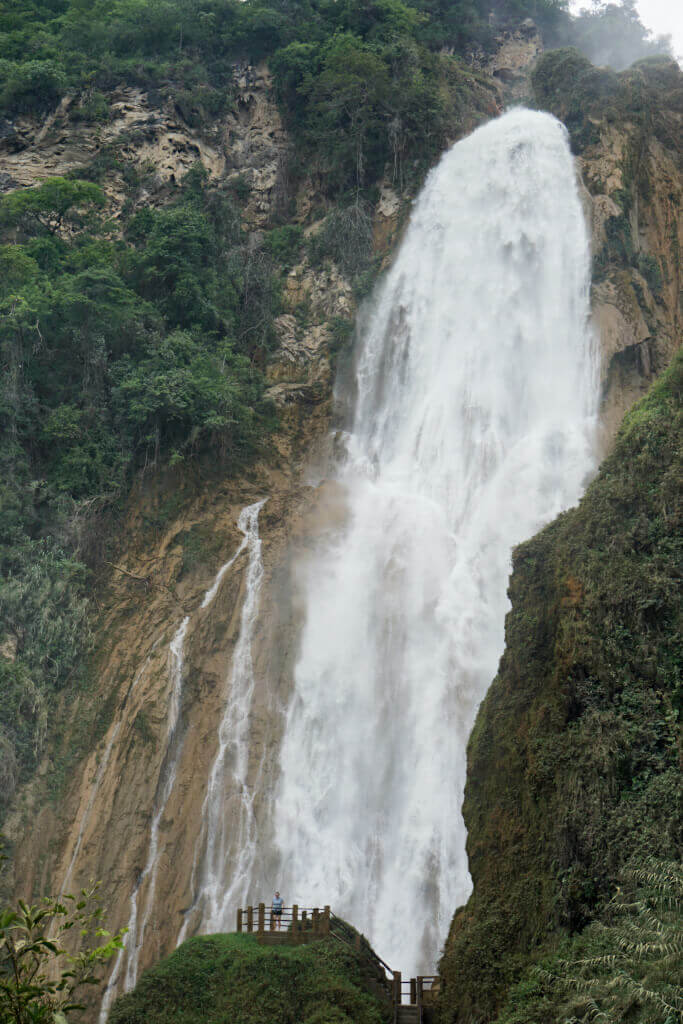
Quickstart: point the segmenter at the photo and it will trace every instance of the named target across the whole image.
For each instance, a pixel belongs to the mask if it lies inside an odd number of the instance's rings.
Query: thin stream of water
[[[228,930],[234,905],[242,901],[249,882],[256,853],[257,838],[254,815],[254,797],[259,788],[249,777],[249,745],[250,716],[255,683],[252,654],[252,645],[259,609],[263,567],[258,520],[264,500],[243,508],[237,524],[245,537],[240,550],[247,549],[248,555],[239,637],[234,651],[223,713],[218,732],[218,750],[211,769],[202,812],[202,829],[197,839],[193,877],[194,900],[181,928],[177,943],[182,942],[193,925],[205,932]],[[229,813],[226,809],[226,797],[233,799]]]

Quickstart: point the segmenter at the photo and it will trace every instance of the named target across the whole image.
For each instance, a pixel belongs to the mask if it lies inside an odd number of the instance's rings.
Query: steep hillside
[[[596,68],[575,49],[551,50],[540,59],[531,74],[535,102],[567,124],[581,177],[589,196],[593,243],[593,277],[592,306],[600,338],[604,398],[601,418],[607,439],[613,437],[625,412],[669,362],[682,337],[680,255],[683,244],[681,156],[683,113],[683,74],[676,63],[664,57],[651,57],[618,74],[606,68]]]
[[[680,850],[680,753],[677,721],[681,703],[680,503],[683,360],[681,356],[626,418],[615,445],[580,504],[515,551],[510,586],[512,609],[506,621],[506,648],[499,671],[481,707],[468,749],[468,778],[464,808],[474,895],[455,915],[441,964],[443,1021],[496,1020],[510,986],[530,962],[554,948],[565,935],[579,932],[602,911],[626,865],[643,865],[649,856],[673,861]],[[564,1020],[546,1005],[544,1021]]]
[[[2,360],[10,384],[3,407],[3,585],[0,589],[4,832],[19,855],[6,886],[26,895],[75,887],[91,876],[104,879],[111,926],[126,925],[150,855],[150,836],[169,756],[169,704],[178,678],[175,639],[186,616],[176,785],[164,809],[160,861],[140,893],[141,968],[172,949],[191,903],[204,795],[218,745],[218,724],[230,695],[232,660],[240,626],[249,557],[236,523],[243,508],[267,497],[259,522],[263,571],[248,776],[267,770],[255,821],[263,822],[301,619],[293,566],[325,522],[310,477],[327,456],[334,370],[351,338],[355,308],[391,251],[413,191],[442,147],[500,109],[497,83],[414,36],[417,22],[394,22],[403,8],[383,8],[346,37],[344,58],[329,49],[337,15],[331,9],[314,32],[305,17],[262,39],[267,12],[256,16],[236,34],[191,33],[180,7],[164,11],[183,39],[180,55],[172,31],[148,38],[135,8],[83,24],[75,7],[48,25],[36,62],[24,62],[21,41],[44,15],[21,3],[2,28],[13,41],[11,66],[3,65],[2,181]],[[375,99],[363,93],[363,119],[350,124],[335,104],[342,83],[352,99],[370,62]],[[303,101],[295,76],[307,68],[326,85],[313,106]],[[392,97],[414,104],[407,138],[397,138]],[[381,145],[369,155],[357,151],[360,135],[381,128]],[[200,607],[218,572],[237,552],[209,608]],[[287,50],[269,69],[244,57]],[[227,821],[239,814],[239,787],[227,793]],[[402,58],[391,50],[398,35],[411,45]],[[102,56],[102,31],[118,58]],[[303,44],[308,65],[291,63]],[[228,6],[239,22],[247,7]],[[395,84],[409,67],[413,83]],[[331,164],[325,140],[335,137]]]

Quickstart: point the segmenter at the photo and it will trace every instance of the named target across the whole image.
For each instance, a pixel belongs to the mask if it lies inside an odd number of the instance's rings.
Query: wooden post
[[[292,933],[293,941],[296,941],[296,933],[298,929],[298,905],[294,904],[292,908]]]
[[[242,922],[243,912],[241,907],[237,911],[237,932],[240,933],[242,932]]]
[[[313,933],[317,936],[319,932],[320,918],[319,912],[319,908],[315,907],[312,912],[312,927]]]
[[[247,932],[252,934],[253,930],[253,906],[250,905],[247,909]]]
[[[329,935],[330,931],[330,905],[325,905],[323,912],[323,934]]]
[[[361,947],[361,937],[360,933],[356,932],[355,934],[354,941],[355,950],[360,951]]]
[[[269,916],[269,927],[270,931],[273,931],[275,926],[275,917],[273,913],[271,908]]]
[[[258,933],[263,934],[265,930],[265,903],[259,903],[258,908]]]
[[[394,971],[393,974],[394,996],[394,1003],[397,1005],[401,1005],[402,997],[401,989],[402,981],[402,976],[400,971]]]
[[[416,1001],[418,1006],[423,1006],[423,988],[424,990],[423,981],[424,981],[423,976],[418,976],[416,980]]]
[[[410,1003],[413,1005],[417,1004],[417,982],[416,978],[410,978]]]

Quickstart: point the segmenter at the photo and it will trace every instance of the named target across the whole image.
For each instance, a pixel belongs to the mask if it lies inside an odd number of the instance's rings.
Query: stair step
[[[419,1014],[418,1007],[413,1005],[398,1006],[396,1018],[397,1024],[412,1024],[419,1021]]]

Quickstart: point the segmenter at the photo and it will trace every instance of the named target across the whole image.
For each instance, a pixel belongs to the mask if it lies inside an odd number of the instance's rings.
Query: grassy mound
[[[329,939],[299,947],[262,947],[252,935],[220,934],[193,938],[182,945],[169,957],[145,973],[134,991],[118,999],[109,1015],[109,1024],[280,1024],[383,1024],[388,1020],[387,1008],[368,988],[366,964],[355,952]]]

